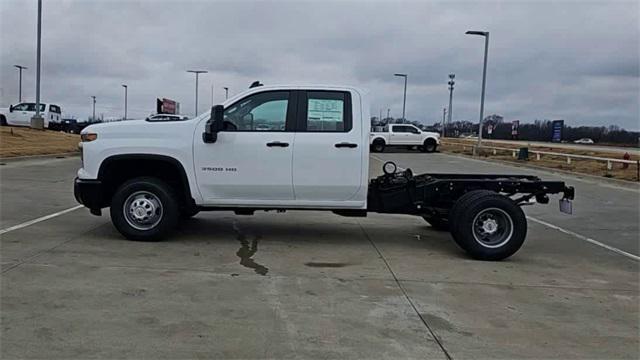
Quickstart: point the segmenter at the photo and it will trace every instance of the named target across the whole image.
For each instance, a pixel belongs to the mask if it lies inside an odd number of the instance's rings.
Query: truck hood
[[[90,133],[94,133],[98,134],[98,139],[111,139],[115,138],[120,139],[126,138],[131,139],[140,139],[161,138],[170,139],[177,135],[179,135],[183,132],[192,132],[196,123],[190,120],[171,122],[151,122],[144,120],[128,120],[122,121],[93,124],[88,126],[81,131],[81,134]]]

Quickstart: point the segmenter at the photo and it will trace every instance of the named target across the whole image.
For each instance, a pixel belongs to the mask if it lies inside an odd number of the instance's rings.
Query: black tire
[[[0,126],[8,126],[6,119],[7,118],[3,115],[0,115]]]
[[[373,152],[377,152],[379,153],[383,152],[385,148],[385,144],[384,140],[378,139],[376,141],[375,139],[372,145],[371,144],[371,149]]]
[[[422,215],[423,219],[435,230],[440,231],[447,231],[450,229],[450,225],[448,219],[446,218],[436,216],[426,215]]]
[[[199,213],[200,211],[198,208],[194,207],[190,208],[184,208],[180,213],[180,218],[184,220],[184,219],[188,219],[191,218]]]
[[[110,210],[112,222],[118,231],[128,239],[140,241],[157,241],[167,236],[176,227],[179,216],[179,203],[175,194],[172,188],[164,182],[156,178],[150,177],[140,177],[129,180],[121,185],[116,191],[112,199]],[[158,206],[152,207],[152,209],[160,209],[160,215],[155,212],[153,217],[158,217],[157,223],[144,225],[138,224],[142,227],[153,225],[149,228],[137,228],[132,225],[135,221],[130,219],[135,216],[132,211],[130,216],[125,215],[125,202],[129,202],[132,196],[143,196],[140,200],[145,201],[144,194],[150,194]],[[138,207],[144,212],[144,204]]]
[[[428,138],[430,139],[426,139],[420,149],[422,152],[431,153],[436,151],[437,147],[437,143],[434,139]]]
[[[493,261],[502,260],[512,255],[520,249],[526,237],[527,229],[527,223],[525,215],[521,208],[508,197],[489,191],[475,191],[464,195],[470,195],[465,199],[461,198],[457,204],[458,208],[450,214],[453,221],[451,231],[456,243],[472,257],[476,259]]]

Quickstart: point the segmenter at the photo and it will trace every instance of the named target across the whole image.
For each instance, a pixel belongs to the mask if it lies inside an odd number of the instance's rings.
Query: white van
[[[30,121],[36,112],[36,104],[33,102],[24,102],[16,105],[12,105],[8,108],[0,109],[0,124],[4,126],[8,125],[17,126],[30,126]],[[40,103],[40,113],[44,120],[44,124],[45,128],[50,128],[54,129],[60,125],[62,118],[61,109],[59,105]]]

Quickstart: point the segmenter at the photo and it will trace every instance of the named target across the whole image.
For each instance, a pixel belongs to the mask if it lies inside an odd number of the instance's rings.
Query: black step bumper
[[[92,210],[92,213],[99,210],[104,207],[103,188],[103,183],[99,180],[92,180],[75,178],[74,183],[74,195],[76,200],[81,204]]]

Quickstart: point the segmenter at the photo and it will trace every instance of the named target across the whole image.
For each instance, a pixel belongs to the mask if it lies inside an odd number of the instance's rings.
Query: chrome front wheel
[[[146,191],[138,191],[131,194],[125,201],[123,207],[123,212],[125,219],[130,226],[138,230],[144,231],[152,229],[158,225],[162,219],[163,215],[163,208],[162,203],[156,194]]]

